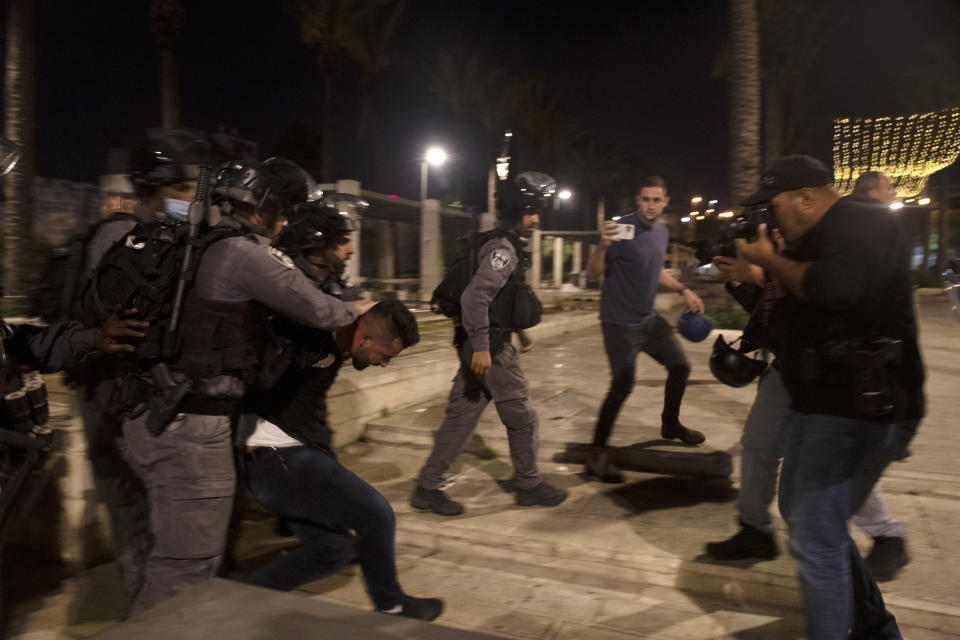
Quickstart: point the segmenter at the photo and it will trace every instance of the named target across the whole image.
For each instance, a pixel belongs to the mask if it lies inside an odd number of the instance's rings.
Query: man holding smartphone
[[[602,232],[600,246],[587,263],[587,276],[593,280],[604,274],[600,310],[604,342],[611,369],[611,386],[599,413],[593,441],[593,447],[585,468],[586,472],[604,482],[614,483],[623,482],[623,474],[609,459],[607,444],[615,419],[634,386],[636,356],[644,351],[668,370],[660,435],[666,439],[678,439],[688,445],[698,445],[706,439],[701,432],[683,426],[679,420],[679,409],[691,368],[671,326],[654,310],[654,299],[659,287],[663,286],[682,295],[690,310],[703,313],[704,305],[697,295],[663,269],[669,237],[667,226],[659,220],[669,201],[666,183],[660,176],[650,176],[642,181],[636,195],[636,210],[621,217],[619,222],[607,221]],[[621,225],[632,225],[633,233],[622,234]]]

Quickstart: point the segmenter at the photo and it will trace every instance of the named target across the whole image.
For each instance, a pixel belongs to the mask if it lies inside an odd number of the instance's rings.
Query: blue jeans
[[[741,487],[737,505],[740,522],[768,533],[773,533],[772,521],[768,507],[774,499],[779,462],[783,454],[783,445],[788,436],[792,421],[799,415],[790,410],[791,399],[780,372],[774,367],[770,367],[760,378],[756,397],[745,424],[742,438]],[[870,536],[906,537],[906,525],[896,519],[887,511],[879,490],[879,485],[875,485],[864,503],[852,518],[853,523]]]
[[[785,446],[779,496],[780,511],[789,528],[791,551],[797,564],[810,640],[837,640],[849,638],[902,639],[894,618],[885,608],[881,594],[848,533],[847,522],[860,507],[888,463],[905,450],[914,432],[904,426],[822,415],[803,415],[791,411],[791,425]]]
[[[395,516],[390,504],[378,491],[340,464],[332,452],[316,448],[300,446],[276,449],[260,448],[247,455],[247,482],[252,495],[267,508],[286,519],[303,545],[252,573],[249,583],[280,590],[291,590],[302,584],[333,574],[349,564],[354,549],[354,530],[366,588],[377,609],[390,609],[400,604],[402,592],[397,579],[394,550]]]

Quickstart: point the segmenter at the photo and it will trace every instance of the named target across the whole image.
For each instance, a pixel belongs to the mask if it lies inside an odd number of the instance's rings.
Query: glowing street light
[[[897,210],[902,208],[905,205],[901,202],[895,202],[889,205],[892,210]]]
[[[425,154],[421,163],[421,179],[420,198],[421,202],[425,200],[427,195],[427,189],[428,169],[430,165],[435,166],[439,166],[445,163],[447,159],[447,154],[445,150],[438,146],[433,146],[428,149]]]
[[[930,204],[931,200],[929,197],[920,198],[917,202],[918,205],[925,206]]]
[[[695,205],[701,203],[703,199],[702,198],[701,196],[696,196],[692,198],[691,199],[691,204]]]
[[[434,146],[428,149],[425,155],[425,161],[434,166],[439,166],[445,163],[447,159],[447,153],[443,148]]]
[[[565,189],[558,192],[558,198],[562,200],[567,200],[571,198],[572,196],[572,192],[566,189]]]

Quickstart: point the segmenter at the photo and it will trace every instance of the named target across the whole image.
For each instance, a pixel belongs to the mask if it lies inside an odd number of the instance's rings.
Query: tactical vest
[[[256,382],[266,339],[266,310],[258,303],[251,301],[236,303],[216,301],[201,297],[192,292],[185,299],[181,326],[185,328],[181,339],[180,356],[170,369],[180,371],[194,381],[225,375],[237,377],[248,385]]]
[[[530,266],[530,255],[517,234],[498,228],[477,235],[477,247],[482,248],[485,243],[493,239],[501,237],[506,238],[515,249],[519,263],[490,305],[488,316],[490,331],[490,352],[495,355],[510,339],[510,335],[515,331],[529,328],[539,323],[542,315],[542,305],[525,280],[525,274]]]

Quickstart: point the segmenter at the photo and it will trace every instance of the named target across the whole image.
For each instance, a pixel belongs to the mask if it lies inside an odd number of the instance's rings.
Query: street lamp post
[[[420,201],[426,200],[427,194],[427,186],[429,165],[439,166],[445,163],[447,156],[445,150],[439,147],[432,147],[427,150],[421,163]]]

